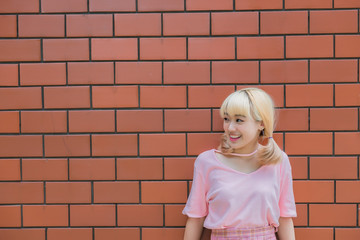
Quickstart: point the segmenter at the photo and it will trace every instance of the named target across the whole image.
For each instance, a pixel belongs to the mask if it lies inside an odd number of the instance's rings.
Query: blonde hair
[[[256,121],[263,122],[264,130],[260,132],[259,141],[265,144],[261,144],[257,154],[259,161],[262,165],[278,163],[282,157],[282,152],[281,150],[272,137],[275,126],[275,107],[272,98],[263,90],[256,88],[244,88],[229,95],[224,101],[220,109],[220,114],[223,119],[226,113],[230,116],[241,115],[250,117]],[[226,136],[223,135],[219,150],[229,153],[235,151],[229,145],[226,140]]]

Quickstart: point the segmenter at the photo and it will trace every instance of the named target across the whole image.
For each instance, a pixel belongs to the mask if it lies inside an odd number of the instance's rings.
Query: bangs
[[[220,114],[222,118],[226,115],[226,114],[230,116],[241,115],[243,116],[252,118],[251,113],[253,109],[252,105],[248,96],[246,92],[244,91],[239,91],[233,93],[226,98],[223,103],[220,109]]]

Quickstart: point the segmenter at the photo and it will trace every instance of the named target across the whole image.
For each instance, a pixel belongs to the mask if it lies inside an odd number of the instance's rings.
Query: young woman
[[[281,150],[273,139],[273,134],[275,118],[275,111],[273,102],[270,96],[262,90],[255,88],[246,88],[230,94],[223,103],[220,109],[220,113],[223,120],[224,134],[219,148],[206,151],[200,154],[195,162],[192,189],[183,213],[188,216],[185,231],[184,240],[200,240],[203,228],[211,229],[211,240],[217,240],[229,239],[275,240],[276,236],[281,240],[295,240],[292,217],[296,217],[296,211],[292,185],[291,167],[287,155]]]

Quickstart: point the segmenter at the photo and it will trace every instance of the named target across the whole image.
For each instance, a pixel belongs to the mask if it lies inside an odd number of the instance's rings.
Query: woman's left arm
[[[277,234],[279,238],[279,240],[295,240],[295,236],[294,229],[293,221],[291,217],[280,217],[279,220],[279,225]]]

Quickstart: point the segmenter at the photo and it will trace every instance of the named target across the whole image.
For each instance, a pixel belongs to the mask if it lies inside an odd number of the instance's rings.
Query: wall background
[[[247,86],[261,87],[272,95],[276,102],[280,116],[275,139],[291,158],[298,215],[295,220],[297,240],[318,239],[345,240],[360,239],[359,204],[360,200],[359,161],[360,145],[359,122],[360,89],[359,78],[360,39],[359,30],[359,0],[348,0],[117,0],[0,0],[0,240],[116,240],[173,240],[182,239],[185,217],[180,215],[191,185],[193,160],[200,152],[217,146],[222,126],[218,114],[218,108],[225,96],[237,89]]]

